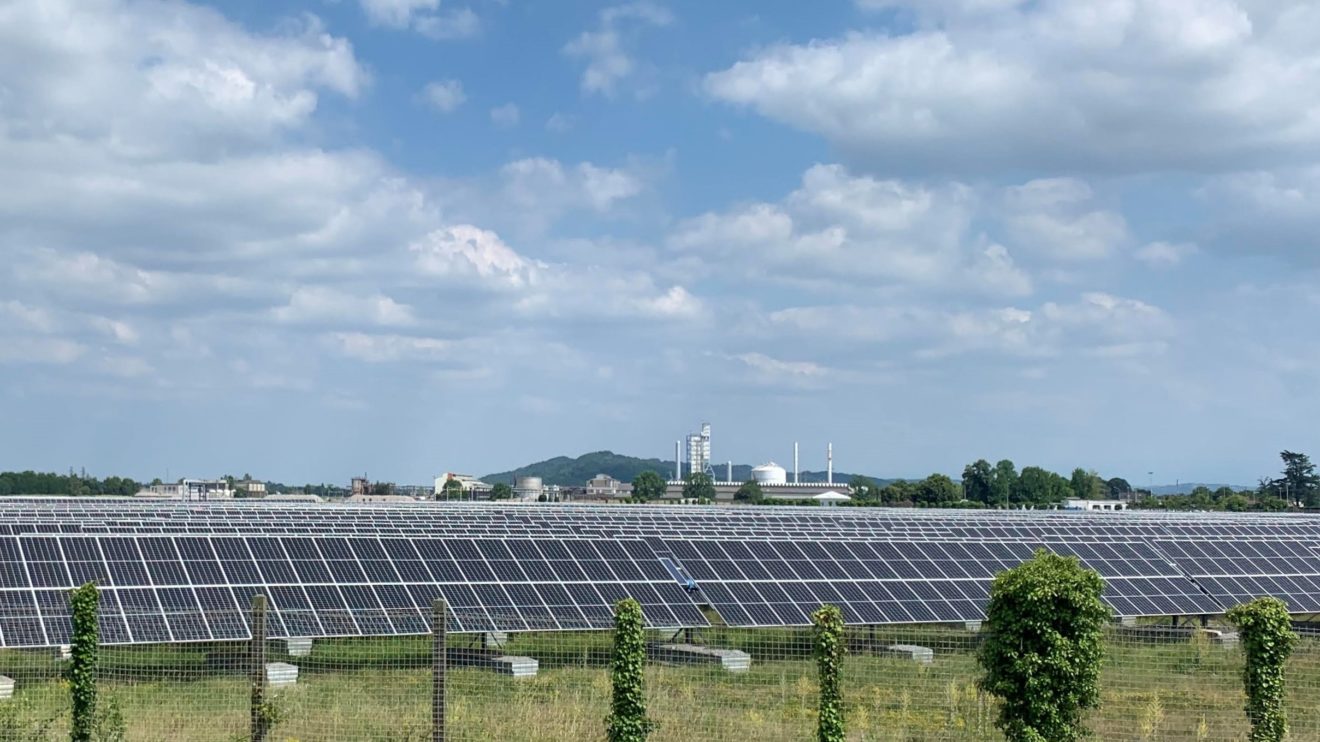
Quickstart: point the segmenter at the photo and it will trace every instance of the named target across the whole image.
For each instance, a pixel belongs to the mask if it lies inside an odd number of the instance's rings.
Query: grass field
[[[977,634],[952,629],[895,627],[876,632],[854,631],[845,668],[849,737],[854,740],[995,740],[993,705],[975,691]],[[754,657],[750,672],[733,675],[711,666],[652,665],[648,672],[649,711],[658,724],[652,739],[661,742],[700,740],[813,740],[816,677],[805,632],[716,630],[697,636],[712,646],[744,649]],[[1162,639],[1111,631],[1103,677],[1103,704],[1090,718],[1098,740],[1237,740],[1245,737],[1240,681],[1241,651],[1182,636]],[[298,685],[274,692],[283,717],[271,740],[429,740],[430,706],[429,639],[419,638],[317,641],[312,656],[291,660],[302,668]],[[609,699],[608,634],[515,635],[506,651],[538,658],[542,665],[537,678],[515,679],[472,668],[451,667],[448,677],[448,728],[450,740],[600,740]],[[137,648],[103,649],[103,697],[114,699],[124,716],[128,740],[234,741],[246,735],[248,690],[241,645]],[[66,691],[58,679],[59,665],[48,653],[0,651],[0,673],[19,680],[16,699],[0,702],[0,739],[61,739]],[[1290,666],[1290,714],[1294,740],[1320,740],[1320,638],[1308,638],[1300,644]],[[935,648],[933,665],[874,655],[873,647],[909,642]],[[19,736],[41,718],[55,719],[46,737]],[[467,644],[468,637],[450,637],[454,645]]]

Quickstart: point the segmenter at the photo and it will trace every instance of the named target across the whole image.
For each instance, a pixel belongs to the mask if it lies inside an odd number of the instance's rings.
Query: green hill
[[[511,483],[516,476],[539,476],[548,485],[580,487],[597,474],[606,474],[621,481],[630,482],[643,471],[654,470],[666,478],[673,477],[674,462],[657,459],[645,459],[600,450],[573,458],[562,456],[526,465],[512,470],[483,475],[480,479],[491,484],[499,482]],[[751,465],[737,464],[733,466],[734,481],[745,481],[751,477]],[[799,479],[804,482],[826,482],[827,472],[802,471]],[[854,475],[835,471],[835,482],[846,482]],[[725,479],[725,465],[714,466],[717,480]],[[880,485],[891,480],[871,477]]]

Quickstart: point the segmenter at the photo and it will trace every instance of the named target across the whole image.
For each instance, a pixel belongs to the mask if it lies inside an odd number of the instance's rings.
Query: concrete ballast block
[[[289,638],[284,641],[287,655],[295,657],[302,657],[309,656],[311,653],[313,642],[312,638]]]
[[[281,687],[296,684],[299,672],[298,666],[289,663],[279,662],[267,663],[265,670],[267,683],[271,687]]]
[[[750,655],[740,650],[728,649],[688,644],[660,644],[650,646],[650,655],[657,661],[679,664],[718,664],[728,672],[745,672],[750,669],[751,659]]]
[[[1239,636],[1237,632],[1206,628],[1196,629],[1196,633],[1205,637],[1211,642],[1226,647],[1231,647],[1236,646],[1239,642]]]
[[[907,644],[897,644],[887,646],[883,652],[894,657],[899,657],[911,660],[920,664],[931,664],[935,655],[931,648]]]
[[[517,678],[532,677],[536,676],[539,670],[539,662],[534,658],[523,656],[503,655],[493,651],[481,650],[451,649],[447,652],[447,659],[450,666],[475,667],[488,669],[494,672]]]
[[[13,679],[6,676],[0,676],[0,700],[12,698],[15,687],[15,682]]]

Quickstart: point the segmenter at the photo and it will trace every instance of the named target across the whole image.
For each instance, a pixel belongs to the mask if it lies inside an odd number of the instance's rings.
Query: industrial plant
[[[712,428],[710,423],[702,422],[699,432],[688,434],[685,439],[675,441],[675,466],[672,479],[668,480],[667,497],[680,497],[687,477],[695,473],[701,473],[711,476],[719,500],[732,499],[733,494],[745,483],[734,479],[732,461],[727,461],[723,470],[724,478],[718,478],[712,463]],[[832,443],[826,443],[826,482],[801,482],[801,475],[798,443],[794,441],[792,482],[789,482],[787,470],[772,460],[753,468],[750,476],[761,488],[763,494],[766,498],[801,500],[827,493],[845,495],[849,488],[844,484],[835,484],[833,476],[833,454]],[[682,456],[686,449],[686,461]]]

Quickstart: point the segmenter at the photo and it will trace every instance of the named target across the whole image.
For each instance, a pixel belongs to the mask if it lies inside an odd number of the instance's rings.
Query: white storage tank
[[[535,499],[544,493],[543,483],[541,477],[525,476],[516,478],[514,488],[515,495],[521,499]]]
[[[762,485],[782,485],[787,483],[786,476],[786,470],[773,462],[771,462],[755,467],[752,471],[752,477],[755,482]]]

